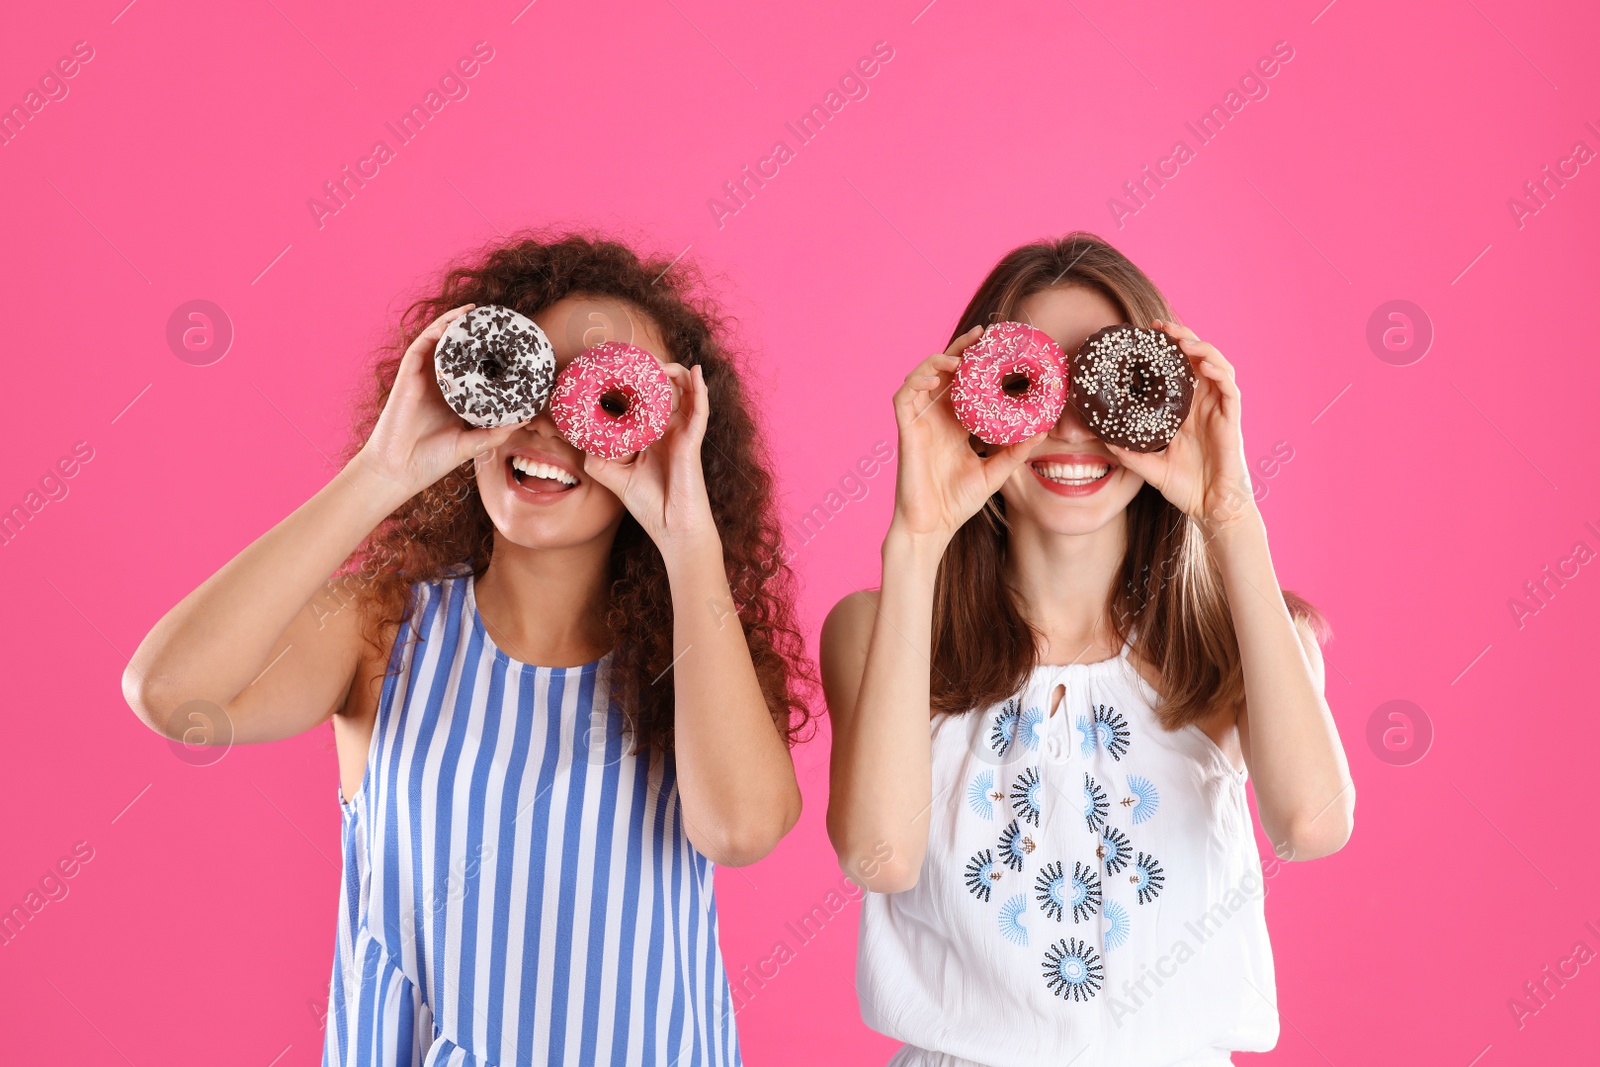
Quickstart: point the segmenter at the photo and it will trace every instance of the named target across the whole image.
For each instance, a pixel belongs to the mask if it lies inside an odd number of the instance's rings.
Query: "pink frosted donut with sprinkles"
[[[550,404],[553,419],[564,438],[585,453],[615,460],[643,449],[664,435],[672,409],[672,388],[667,374],[652,354],[629,343],[610,341],[589,349],[574,358],[558,375]]]
[[[1050,336],[1024,323],[1002,322],[988,326],[980,340],[966,349],[956,370],[950,394],[955,413],[962,426],[987,444],[1009,445],[1021,442],[1056,424],[1065,408],[1067,387],[1062,350]]]

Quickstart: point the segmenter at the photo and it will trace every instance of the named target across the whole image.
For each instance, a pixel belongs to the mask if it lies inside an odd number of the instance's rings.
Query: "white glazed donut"
[[[477,307],[454,321],[440,338],[435,351],[436,378],[446,402],[469,424],[479,427],[492,427],[529,421],[543,409],[555,382],[555,359],[550,340],[536,323],[510,308],[490,305]]]

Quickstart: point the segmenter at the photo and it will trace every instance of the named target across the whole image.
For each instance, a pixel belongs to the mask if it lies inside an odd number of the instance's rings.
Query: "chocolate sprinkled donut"
[[[469,424],[479,427],[495,427],[530,420],[541,411],[555,382],[555,360],[552,345],[540,327],[530,319],[507,307],[488,305],[475,308],[454,321],[443,333],[435,349],[436,378],[446,402]]]
[[[1091,431],[1107,443],[1144,454],[1165,449],[1189,413],[1196,381],[1189,359],[1164,331],[1122,324],[1106,327],[1089,336],[1071,360],[1069,378],[1069,400]]]

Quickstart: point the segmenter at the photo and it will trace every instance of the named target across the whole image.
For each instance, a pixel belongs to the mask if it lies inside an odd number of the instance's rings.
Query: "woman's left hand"
[[[629,458],[610,460],[587,453],[584,458],[584,472],[615,494],[667,557],[678,548],[702,538],[717,536],[706,489],[700,453],[709,414],[708,396],[701,368],[672,363],[664,367],[679,399],[663,437]]]
[[[1158,319],[1151,324],[1177,342],[1195,370],[1196,384],[1190,413],[1167,448],[1157,453],[1139,453],[1108,445],[1117,460],[1159,490],[1165,498],[1213,534],[1251,514],[1254,502],[1244,455],[1241,424],[1241,399],[1234,368],[1214,346],[1199,339],[1189,327]]]

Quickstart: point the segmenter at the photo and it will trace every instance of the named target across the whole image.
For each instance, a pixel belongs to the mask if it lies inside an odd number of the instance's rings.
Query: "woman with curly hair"
[[[128,702],[157,731],[179,740],[198,716],[221,724],[220,740],[267,742],[332,721],[340,769],[344,872],[324,1060],[325,1064],[738,1063],[740,1058],[719,942],[712,868],[756,862],[796,823],[801,803],[788,748],[807,718],[801,693],[809,681],[775,514],[772,478],[735,362],[721,344],[719,323],[681,267],[647,261],[613,241],[526,237],[446,273],[439,291],[409,308],[395,349],[382,360],[347,463],[329,484],[182,600],[147,635],[124,676]],[[553,342],[558,367],[602,340],[627,340],[659,358],[673,385],[676,407],[664,438],[621,461],[586,456],[559,435],[547,408],[525,424],[473,430],[446,405],[433,375],[432,352],[445,328],[474,305],[505,305],[535,320]]]

